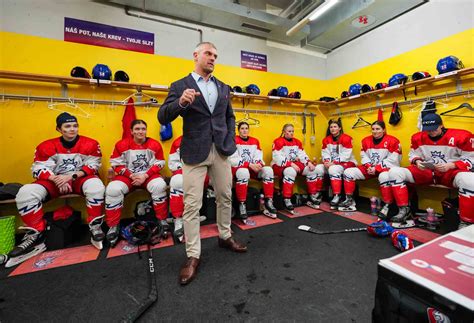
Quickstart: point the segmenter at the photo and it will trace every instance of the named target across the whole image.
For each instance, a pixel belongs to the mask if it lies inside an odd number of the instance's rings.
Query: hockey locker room
[[[0,1],[0,250],[0,322],[52,321],[91,322],[209,322],[213,321],[308,322],[474,322],[474,83],[473,2],[468,0],[374,0],[358,1],[332,0],[172,1],[166,0],[36,1]]]

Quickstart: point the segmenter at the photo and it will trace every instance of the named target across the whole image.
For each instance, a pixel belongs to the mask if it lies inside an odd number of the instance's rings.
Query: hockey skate
[[[181,243],[184,241],[184,232],[183,221],[182,217],[181,217],[174,219],[174,230],[173,234],[175,239]]]
[[[308,200],[306,203],[306,205],[310,207],[315,209],[319,209],[322,200],[322,196],[321,192],[318,192],[318,193],[310,195]]]
[[[91,244],[99,250],[103,250],[103,241],[105,237],[104,233],[102,230],[101,226],[103,222],[104,215],[95,218],[89,223],[89,227],[91,235]]]
[[[347,195],[345,200],[339,204],[338,209],[339,211],[348,212],[352,212],[357,211],[356,207],[356,203],[351,195]]]
[[[390,206],[390,204],[386,203],[379,212],[378,217],[382,220],[387,220],[389,212]]]
[[[336,194],[336,196],[335,194],[330,202],[330,209],[332,210],[336,210],[338,209],[338,205],[340,202],[340,195]]]
[[[163,240],[167,239],[169,237],[170,233],[170,226],[167,221],[166,219],[162,219],[164,220],[160,220],[160,224],[162,227],[163,232],[162,236]]]
[[[12,250],[8,255],[8,260],[5,265],[6,268],[12,267],[25,261],[45,251],[46,250],[46,246],[44,242],[44,232],[40,232],[34,228],[28,227],[19,227],[19,229],[27,230],[23,238],[21,243]]]
[[[239,202],[238,209],[239,217],[244,224],[247,224],[248,215],[247,213],[246,206],[245,202]]]
[[[399,213],[391,218],[391,224],[393,228],[401,229],[406,228],[414,227],[415,226],[415,222],[412,218],[412,214],[409,206],[403,206],[399,207]]]
[[[291,201],[291,199],[287,198],[285,198],[284,201],[285,208],[289,213],[294,214],[296,213],[294,209],[294,207]]]
[[[112,248],[117,244],[120,234],[120,229],[119,225],[114,226],[110,227],[106,235],[106,238]]]
[[[263,213],[264,215],[269,217],[273,219],[276,219],[277,217],[277,211],[273,204],[273,202],[272,198],[265,198],[264,202],[264,206]]]

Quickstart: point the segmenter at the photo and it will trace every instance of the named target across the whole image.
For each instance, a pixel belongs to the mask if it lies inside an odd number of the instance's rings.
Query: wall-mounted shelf
[[[386,93],[392,93],[396,91],[402,91],[406,89],[414,88],[421,85],[425,85],[446,80],[449,79],[453,80],[460,78],[461,76],[474,75],[474,68],[467,68],[455,71],[439,75],[435,75],[427,78],[415,81],[409,82],[403,85],[397,85],[378,90],[373,91],[339,99],[334,101],[328,102],[328,104],[339,104],[343,103],[354,102],[354,100],[365,99],[370,99],[373,97],[384,95]]]
[[[266,96],[231,92],[233,100],[247,100],[268,102],[271,104],[279,102],[287,104],[297,104],[307,106],[324,106],[337,105],[350,102],[356,102],[359,100],[365,100],[384,95],[386,93],[392,93],[396,91],[401,91],[405,89],[414,88],[417,86],[426,85],[447,80],[458,80],[463,76],[474,75],[474,68],[466,68],[461,70],[455,71],[440,75],[431,76],[431,77],[407,83],[403,85],[398,85],[362,94],[327,102],[312,100],[306,100],[272,96]],[[145,90],[166,93],[169,91],[168,86],[164,85],[152,84],[132,83],[92,79],[61,76],[7,71],[0,70],[0,78],[5,79],[44,82],[61,84],[63,87],[71,84],[95,86],[108,86],[116,88],[133,89],[137,91]]]
[[[105,80],[100,80],[84,78],[80,78],[29,73],[6,71],[0,70],[0,78],[5,79],[29,81],[53,83],[64,85],[74,84],[81,85],[104,86],[108,86],[117,88],[134,89],[138,91],[146,90],[147,91],[153,91],[167,93],[169,90],[168,86],[155,84],[130,83]],[[318,105],[325,104],[325,102],[287,98],[271,96],[265,96],[241,93],[235,93],[231,92],[233,99],[238,99],[259,100],[271,102],[281,102],[289,104],[299,104],[307,106],[312,105]]]

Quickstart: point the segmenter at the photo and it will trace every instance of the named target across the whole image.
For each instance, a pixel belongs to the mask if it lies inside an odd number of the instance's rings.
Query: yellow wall
[[[71,68],[77,65],[85,67],[90,71],[96,63],[106,64],[114,71],[121,69],[127,71],[133,82],[169,85],[173,81],[186,75],[193,67],[193,61],[72,43],[0,31],[0,69],[4,70],[59,75],[69,75]],[[299,90],[303,95],[303,99],[316,99],[325,95],[337,96],[352,83],[375,83],[388,80],[391,75],[398,72],[411,73],[417,70],[425,70],[436,75],[436,62],[440,57],[455,55],[461,58],[466,66],[473,66],[473,30],[469,30],[329,81],[324,81],[278,74],[253,71],[231,66],[217,65],[215,76],[229,84],[236,85],[258,84],[263,94],[280,85],[286,85],[290,91]],[[16,182],[27,183],[31,181],[30,167],[35,146],[41,141],[59,135],[55,130],[55,118],[59,112],[48,109],[46,102],[35,102],[31,104],[11,99],[8,103],[0,103],[0,181],[5,182]],[[114,144],[121,136],[121,122],[123,107],[98,106],[93,108],[86,103],[79,106],[93,116],[88,119],[79,117],[80,133],[97,139],[101,144],[104,156],[101,174],[105,175],[109,166],[108,159]],[[251,116],[261,121],[260,127],[252,127],[251,134],[261,140],[267,163],[271,158],[271,143],[280,133],[282,124],[289,122],[296,124],[296,137],[303,139],[301,118],[290,114],[282,116],[255,114]],[[60,85],[44,83],[18,82],[0,79],[0,92],[49,96],[61,96]],[[305,148],[310,156],[320,158],[321,141],[324,136],[330,113],[335,112],[335,107],[320,110],[310,106],[306,111],[316,113],[316,144],[310,144],[310,123],[308,118]],[[129,90],[70,85],[67,92],[69,97],[121,100],[133,92]],[[388,132],[400,138],[405,152],[403,162],[407,163],[406,154],[408,150],[410,135],[415,132],[417,112],[411,112],[409,107],[403,107],[403,121],[396,127],[388,126]],[[149,136],[159,138],[159,126],[156,120],[157,108],[147,109],[137,106],[137,116],[148,122]],[[354,137],[357,158],[361,139],[370,134],[369,128],[351,129],[356,116],[343,117],[344,131]],[[418,97],[454,90],[453,83],[449,81],[446,86],[420,88]],[[466,123],[467,119],[445,118],[446,126],[472,129],[472,124]],[[375,105],[375,100],[368,99],[344,106],[340,111],[345,111]],[[303,111],[303,105],[284,106],[278,102],[271,106],[272,110],[299,112]],[[367,196],[377,193],[372,182],[361,184],[361,192]],[[268,102],[250,102],[245,106],[250,109],[268,109]],[[383,96],[381,103],[404,99],[400,94]],[[181,132],[181,119],[177,119],[173,124],[175,136]],[[457,98],[447,102],[450,108],[467,99]],[[375,120],[375,112],[362,115],[369,121]],[[148,92],[162,102],[165,97],[154,92]],[[235,108],[242,108],[242,101],[237,99],[233,101]],[[171,141],[163,143],[164,151],[168,154]],[[463,87],[472,87],[472,81],[463,82]],[[384,117],[388,122],[389,111],[385,110]],[[225,50],[224,45],[217,44],[221,52]],[[78,113],[65,107],[57,107],[74,113]],[[435,207],[440,202],[426,202]],[[244,115],[237,112],[237,121]],[[406,94],[413,98],[413,91]]]
[[[436,64],[439,59],[449,55],[453,55],[461,59],[466,67],[474,67],[474,28],[375,64],[369,66],[328,81],[331,96],[339,96],[342,91],[348,89],[352,83],[367,83],[373,86],[379,82],[387,82],[393,74],[400,73],[410,75],[416,71],[426,71],[433,75],[437,75]],[[421,105],[413,104],[401,106],[403,116],[401,122],[395,126],[388,124],[391,110],[390,108],[384,110],[384,119],[387,125],[387,133],[396,137],[401,141],[403,152],[402,166],[408,165],[408,155],[411,135],[418,131],[416,127]],[[427,97],[456,91],[456,84],[453,79],[431,85],[418,86],[418,96],[414,95],[414,89],[406,90],[407,100]],[[420,208],[433,207],[438,211],[442,210],[440,202],[449,194],[444,190],[425,187],[418,190],[420,201]],[[355,113],[351,115],[342,116],[343,127],[345,132],[353,137],[356,156],[359,161],[360,141],[366,136],[370,135],[370,127],[351,129],[358,117]],[[465,102],[473,103],[473,97],[460,96],[447,100],[437,100],[438,113],[454,108]],[[368,99],[358,99],[340,106],[340,112],[356,110],[376,106],[376,97]],[[444,117],[443,120],[446,127],[466,129],[472,132],[474,128],[473,119],[449,117]],[[360,185],[360,193],[365,196],[379,195],[377,181],[373,180]],[[380,104],[386,104],[395,101],[404,102],[403,91],[394,91],[380,97]],[[474,89],[474,79],[472,75],[461,80],[462,89]],[[359,115],[370,122],[377,120],[377,109]],[[330,114],[336,112],[336,106],[323,110],[323,113],[328,119]],[[472,112],[464,110],[464,114],[472,116]]]

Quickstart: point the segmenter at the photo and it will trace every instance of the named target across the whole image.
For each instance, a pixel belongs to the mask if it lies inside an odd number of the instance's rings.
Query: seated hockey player
[[[151,194],[152,202],[156,217],[160,221],[165,232],[169,231],[169,226],[166,220],[168,213],[166,183],[159,173],[165,164],[162,147],[159,142],[151,138],[147,137],[147,125],[145,121],[137,119],[131,122],[131,130],[132,138],[123,139],[116,143],[115,148],[111,156],[110,161],[112,167],[116,175],[113,180],[106,186],[105,201],[106,205],[105,210],[105,218],[106,222],[109,227],[106,237],[112,247],[116,244],[119,237],[120,231],[119,223],[125,195],[137,188],[144,188]]]
[[[264,202],[264,214],[272,218],[276,218],[276,210],[273,204],[274,178],[273,169],[265,164],[263,160],[263,154],[258,139],[249,136],[249,124],[246,122],[239,122],[238,129],[239,134],[236,138],[236,142],[237,150],[230,158],[232,169],[232,173],[236,183],[235,187],[236,195],[239,205],[238,209],[241,220],[245,222],[248,216],[246,209],[246,201],[249,179],[261,179],[263,184]]]
[[[328,173],[333,194],[333,198],[330,202],[330,209],[338,209],[338,204],[341,202],[342,180],[343,173],[345,169],[356,166],[357,162],[354,157],[352,149],[352,138],[348,135],[343,133],[342,124],[340,118],[337,120],[329,120],[326,136],[323,140],[322,145],[322,158],[323,164],[318,164],[316,167],[316,179],[315,184],[317,192],[316,199],[316,206],[321,203],[322,196],[321,192],[323,185],[324,175]]]
[[[314,164],[310,160],[303,148],[301,143],[298,139],[294,138],[294,126],[291,124],[284,124],[281,136],[274,140],[272,154],[273,158],[271,164],[275,174],[282,179],[282,193],[285,207],[288,211],[293,212],[294,208],[291,201],[294,183],[297,175],[300,174],[306,177],[307,188],[307,192],[309,196],[308,206],[318,208],[316,197],[316,173]]]
[[[439,184],[449,187],[458,188],[459,196],[459,209],[460,221],[459,228],[472,224],[474,220],[474,175],[473,171],[474,157],[474,138],[471,132],[465,130],[444,128],[440,115],[434,113],[430,113],[423,116],[422,121],[422,131],[413,135],[411,139],[411,148],[409,154],[409,158],[411,165],[405,168],[397,167],[390,169],[389,174],[392,185],[392,190],[396,203],[399,208],[399,213],[392,218],[392,222],[405,223],[412,216],[410,208],[406,183],[414,183],[418,185]]]
[[[170,180],[170,212],[174,220],[174,230],[173,234],[178,241],[183,242],[184,236],[184,230],[182,217],[184,210],[184,196],[183,185],[182,164],[180,156],[180,148],[182,136],[180,136],[173,141],[168,159],[168,167],[172,172],[172,176]],[[207,187],[209,183],[209,178],[207,175],[204,183],[204,187]],[[206,218],[201,215],[200,222],[204,221]]]
[[[101,180],[96,174],[101,165],[101,154],[100,147],[97,141],[78,134],[78,126],[77,118],[63,111],[56,119],[56,129],[62,137],[47,140],[39,144],[36,149],[32,169],[33,177],[37,180],[33,183],[22,186],[16,196],[16,205],[26,227],[19,227],[27,231],[22,242],[9,253],[9,260],[6,266],[10,267],[26,260],[44,251],[46,247],[44,242],[46,226],[46,222],[43,216],[43,202],[64,195],[72,193],[85,196],[89,223],[93,243],[104,238],[101,228],[103,213],[104,192],[105,188]]]
[[[361,154],[361,161],[362,165],[345,169],[343,175],[346,198],[343,202],[339,204],[339,211],[356,211],[356,203],[352,196],[355,189],[355,180],[364,180],[377,177],[379,181],[382,199],[385,204],[379,214],[374,214],[386,220],[389,209],[389,205],[393,202],[393,198],[388,171],[391,167],[399,167],[401,158],[401,148],[399,140],[392,136],[386,134],[386,127],[384,121],[374,121],[371,126],[372,135],[364,138],[362,141]]]

